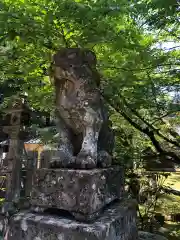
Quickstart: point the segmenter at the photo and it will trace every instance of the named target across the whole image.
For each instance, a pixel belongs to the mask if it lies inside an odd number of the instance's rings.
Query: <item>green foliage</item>
[[[61,47],[74,47],[89,48],[96,53],[98,61],[97,67],[101,74],[101,90],[109,109],[116,137],[115,155],[118,162],[125,163],[127,167],[141,166],[144,150],[150,147],[153,152],[180,162],[179,152],[180,138],[173,128],[180,124],[180,113],[179,95],[176,100],[171,96],[179,93],[180,87],[179,81],[180,73],[180,48],[178,43],[180,34],[179,21],[179,2],[175,0],[115,0],[52,0],[0,0],[0,88],[4,95],[4,100],[0,108],[5,108],[17,94],[28,94],[28,101],[30,106],[35,109],[53,114],[53,89],[48,78],[50,64],[54,53]],[[38,129],[37,124],[31,128],[37,130],[45,143],[53,142],[58,136],[53,128]],[[157,205],[157,191],[146,204],[146,208],[142,207],[142,214],[151,216]],[[142,185],[151,188],[148,177],[140,180]],[[158,187],[162,185],[165,177],[161,176]],[[172,205],[168,203],[166,209]],[[164,206],[160,200],[160,205]]]
[[[11,100],[11,95],[22,93],[27,93],[31,107],[48,112],[53,113],[53,90],[48,78],[48,69],[53,53],[61,47],[76,47],[89,48],[96,53],[98,60],[98,69],[102,74],[101,88],[105,97],[112,104],[111,115],[116,131],[117,140],[116,155],[122,160],[129,162],[131,158],[140,159],[142,150],[151,145],[153,140],[148,138],[143,129],[152,130],[160,143],[165,140],[162,135],[175,142],[177,138],[170,134],[166,123],[162,122],[162,116],[180,111],[178,103],[175,105],[169,96],[169,92],[177,91],[179,87],[179,51],[177,47],[168,52],[158,48],[159,44],[175,39],[179,32],[176,21],[178,17],[178,1],[149,1],[143,0],[139,1],[113,0],[105,1],[87,0],[64,0],[60,1],[28,0],[0,0],[0,28],[1,32],[0,43],[0,83],[4,86],[5,99],[4,104]],[[14,91],[9,95],[9,84]],[[114,110],[116,106],[120,109],[119,114]],[[158,29],[172,29],[167,31]]]

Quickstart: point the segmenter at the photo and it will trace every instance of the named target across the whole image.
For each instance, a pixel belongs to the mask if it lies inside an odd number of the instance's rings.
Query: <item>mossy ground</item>
[[[160,213],[165,216],[170,216],[168,215],[180,213],[180,196],[179,196],[164,194],[160,199],[157,206],[156,211]],[[175,222],[167,221],[163,227],[163,228],[167,230],[168,231],[164,234],[168,239],[169,240],[179,240],[180,238],[180,222]],[[174,189],[178,191],[180,191],[180,172],[176,172],[178,173],[172,173],[167,179],[165,183],[165,185]]]

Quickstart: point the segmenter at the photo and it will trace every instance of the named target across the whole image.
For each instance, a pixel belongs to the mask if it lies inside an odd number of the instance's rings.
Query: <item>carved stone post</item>
[[[20,138],[21,122],[21,116],[23,109],[23,103],[21,99],[17,99],[19,100],[16,100],[12,107],[12,108],[7,110],[6,113],[10,115],[10,126],[5,126],[4,128],[4,132],[8,133],[9,137],[9,150],[7,154],[6,159],[7,169],[5,170],[6,178],[6,192],[5,203],[2,209],[3,213],[11,211],[13,211],[14,207],[15,206],[13,205],[18,203],[20,199],[21,183],[21,158],[23,147],[23,142]]]
[[[27,156],[28,158],[27,162],[27,166],[25,186],[25,194],[26,198],[29,198],[31,194],[32,189],[32,185],[33,177],[36,167],[38,157],[38,153],[35,151],[27,151]]]

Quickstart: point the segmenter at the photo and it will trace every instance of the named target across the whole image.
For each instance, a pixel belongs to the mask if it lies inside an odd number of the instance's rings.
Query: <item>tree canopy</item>
[[[136,1],[128,0],[63,0],[59,1],[55,0],[0,0],[0,78],[1,90],[4,95],[4,100],[1,105],[5,107],[7,102],[20,92],[27,93],[29,103],[33,108],[41,111],[52,112],[53,100],[53,90],[48,78],[48,70],[53,53],[62,47],[74,47],[89,48],[96,53],[98,61],[98,69],[101,74],[101,91],[105,101],[109,104],[111,116],[116,133],[117,142],[116,153],[121,159],[129,160],[133,158],[139,158],[143,151],[150,146],[156,155],[169,158],[176,163],[180,163],[180,158],[178,152],[180,145],[180,136],[174,131],[174,126],[180,123],[180,99],[179,95],[180,83],[179,79],[180,75],[180,44],[178,46],[180,29],[179,25],[180,13],[180,3],[176,0],[142,0]]]

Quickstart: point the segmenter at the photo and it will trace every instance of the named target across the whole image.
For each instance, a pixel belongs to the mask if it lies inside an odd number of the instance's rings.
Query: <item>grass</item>
[[[180,196],[178,196],[165,194],[159,199],[158,204],[156,210],[158,212],[165,216],[168,216],[175,213],[180,213]],[[167,221],[163,227],[164,228],[168,231],[164,234],[168,239],[169,240],[179,240],[180,238],[180,223]],[[180,173],[172,173],[167,179],[165,183],[165,185],[172,188],[172,189],[179,190],[180,192]]]
[[[170,187],[176,190],[179,190],[180,192],[180,172],[176,172],[178,173],[174,173],[170,175],[167,179],[165,183],[165,185]]]
[[[168,216],[172,214],[179,213],[180,213],[180,196],[176,196],[171,194],[172,195],[167,194],[165,194],[158,200],[158,204],[156,210],[158,212],[165,216]]]
[[[180,213],[180,196],[178,196],[171,194],[163,194],[158,200],[156,205],[155,212],[159,213],[166,217],[170,216],[171,214],[175,214]],[[169,240],[180,240],[180,222],[176,222],[166,221],[162,228],[158,223],[157,226],[157,230],[160,234],[164,236]],[[180,191],[180,172],[178,173],[172,173],[166,180],[164,184],[165,186],[170,187],[175,190]],[[140,205],[140,210],[142,215],[144,215],[145,209],[145,205]],[[153,208],[151,212],[154,212]]]
[[[163,235],[169,239],[167,240],[179,240],[180,238],[180,223],[165,222],[167,223],[164,225],[164,228],[168,230],[168,232]]]

